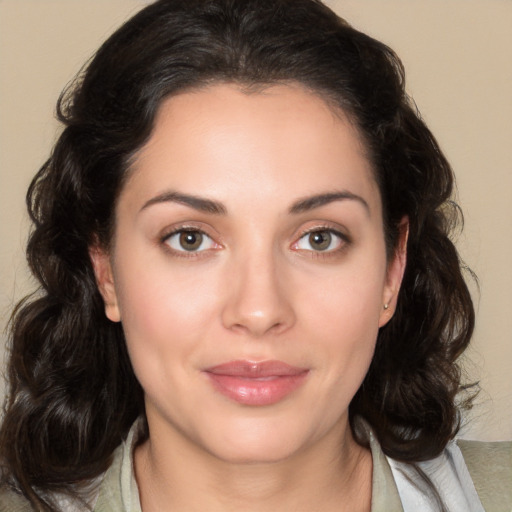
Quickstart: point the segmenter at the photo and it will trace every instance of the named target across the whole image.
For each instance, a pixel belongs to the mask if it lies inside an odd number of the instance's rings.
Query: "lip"
[[[215,389],[228,398],[243,405],[260,406],[271,405],[279,402],[284,399],[303,384],[309,372],[306,368],[296,367],[280,361],[273,360],[257,362],[238,360],[232,361],[208,368],[204,371]]]

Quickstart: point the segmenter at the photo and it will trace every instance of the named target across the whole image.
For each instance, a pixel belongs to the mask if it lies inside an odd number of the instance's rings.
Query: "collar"
[[[103,477],[95,507],[93,512],[108,512],[114,509],[124,512],[141,512],[140,500],[133,465],[133,453],[139,437],[141,421],[137,420],[133,425],[126,439],[115,451],[112,464]],[[387,458],[383,452],[372,430],[365,422],[360,421],[361,428],[369,443],[373,460],[372,481],[372,499],[371,512],[403,512],[399,494],[394,479],[392,471]]]

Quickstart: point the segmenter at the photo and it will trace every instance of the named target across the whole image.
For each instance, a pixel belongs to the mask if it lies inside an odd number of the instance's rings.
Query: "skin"
[[[405,264],[404,239],[390,262],[386,259],[380,194],[357,131],[341,112],[335,112],[320,97],[294,85],[271,86],[257,93],[246,93],[235,85],[220,84],[170,97],[161,106],[151,138],[140,151],[117,204],[114,243],[110,253],[92,247],[91,255],[109,320],[122,322],[134,370],[144,390],[150,439],[135,451],[135,467],[143,510],[370,510],[372,455],[354,442],[348,423],[348,407],[369,368],[379,328],[391,319]],[[215,390],[203,369],[233,360],[278,360],[308,370],[304,383],[278,403],[266,406],[243,406]],[[180,233],[169,237],[169,233],[182,229],[204,232],[200,250],[186,251],[180,244]],[[176,194],[184,194],[214,201],[218,211],[205,211]],[[331,239],[327,250],[319,250],[310,237],[311,231]],[[329,201],[324,195],[341,193],[345,196]],[[305,198],[323,196],[323,201],[304,202]]]

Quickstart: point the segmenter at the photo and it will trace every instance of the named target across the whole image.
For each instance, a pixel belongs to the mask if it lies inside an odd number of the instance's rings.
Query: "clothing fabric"
[[[425,512],[436,512],[439,507],[438,500],[450,511],[457,512],[485,512],[464,460],[460,448],[454,443],[450,443],[441,455],[435,459],[419,463],[415,466],[404,464],[388,458],[388,462],[391,468],[403,507],[405,511],[414,510]],[[422,471],[433,485],[439,496],[434,496],[431,488],[420,479],[418,469]]]
[[[365,423],[361,424],[371,449],[373,464],[371,512],[435,512],[440,509],[438,499],[421,476],[421,472],[433,483],[440,499],[448,512],[512,512],[512,442],[488,443],[465,441],[450,443],[442,454],[434,459],[412,465],[398,462],[385,455],[371,429]],[[88,503],[94,512],[142,512],[133,467],[133,450],[139,436],[137,422],[132,428],[125,442],[116,449],[111,466],[97,481],[92,483]],[[29,512],[30,508],[25,500],[14,494],[0,491],[0,512]],[[83,512],[87,510],[83,502],[61,497],[62,510],[69,512]]]

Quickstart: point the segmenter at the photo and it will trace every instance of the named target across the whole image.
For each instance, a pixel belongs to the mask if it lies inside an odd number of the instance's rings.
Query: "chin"
[[[254,464],[275,463],[291,457],[299,452],[312,441],[308,432],[296,429],[298,421],[290,428],[284,428],[283,422],[264,422],[260,421],[245,421],[233,428],[226,429],[223,434],[206,439],[204,444],[208,451],[217,458],[233,464]],[[219,434],[223,431],[218,430]]]
[[[211,453],[217,458],[231,464],[242,464],[246,465],[253,464],[267,464],[276,463],[287,459],[294,455],[297,451],[293,446],[282,447],[282,443],[258,443],[257,445],[240,447],[238,444],[232,446],[226,445],[219,450]]]

